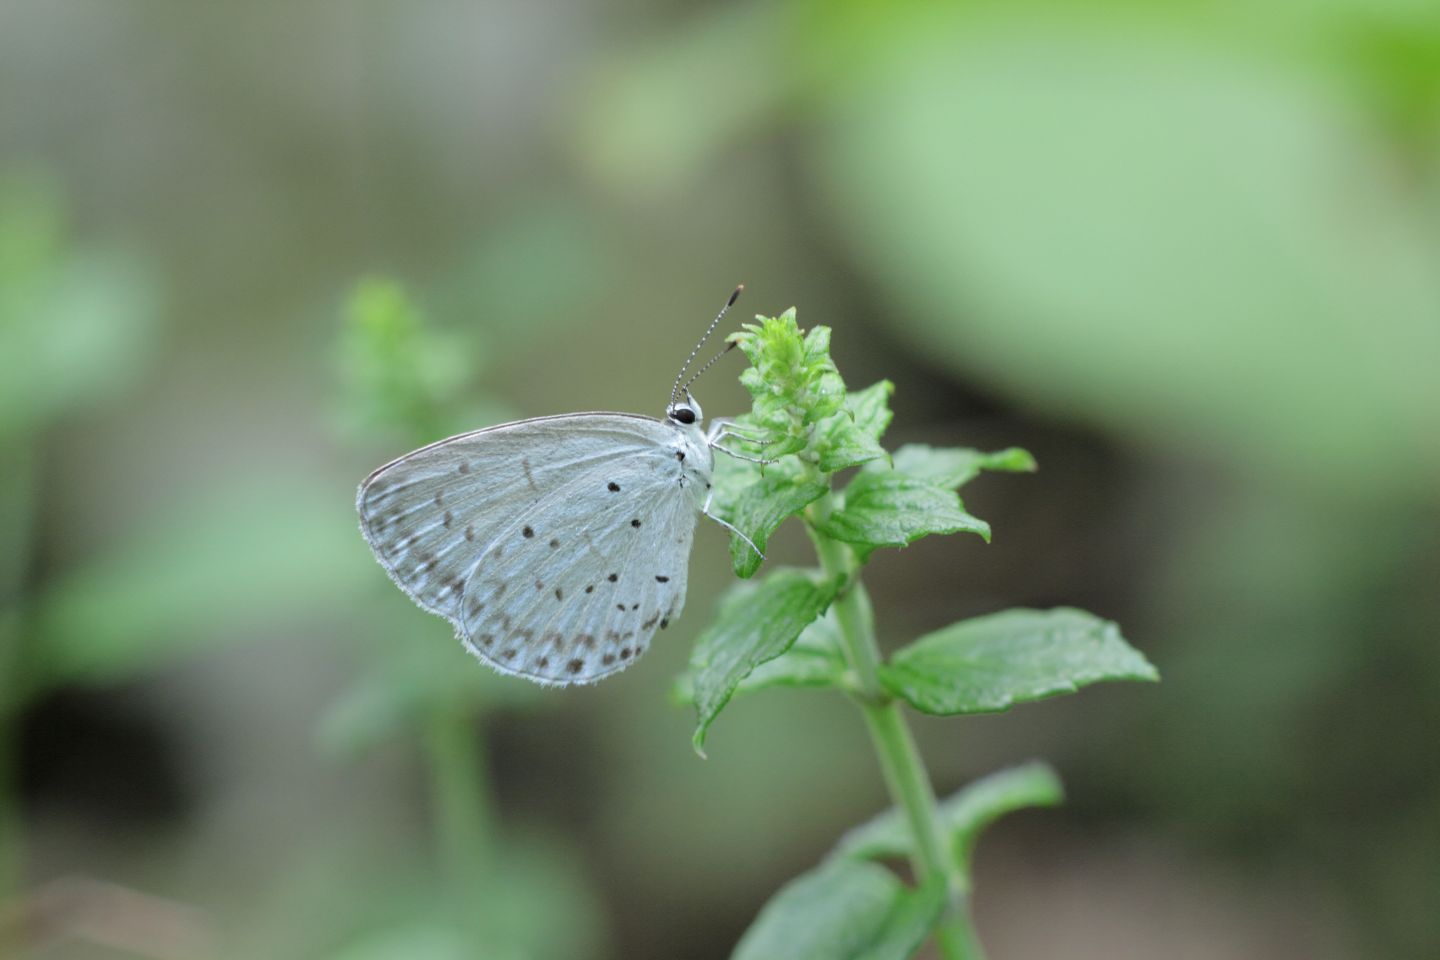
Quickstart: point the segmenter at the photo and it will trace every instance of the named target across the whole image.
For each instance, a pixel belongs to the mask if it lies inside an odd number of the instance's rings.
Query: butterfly
[[[361,531],[383,569],[418,606],[451,622],[464,646],[481,661],[500,672],[551,685],[590,683],[624,669],[648,649],[653,636],[680,615],[685,601],[690,550],[698,514],[706,515],[750,543],[743,533],[710,512],[714,449],[742,459],[766,462],[720,445],[730,435],[751,440],[730,421],[716,421],[708,431],[689,385],[725,353],[702,366],[682,387],[681,381],[698,352],[744,288],[733,292],[678,374],[663,420],[636,414],[591,412],[527,419],[450,437],[404,455],[372,472],[359,486],[357,501]]]

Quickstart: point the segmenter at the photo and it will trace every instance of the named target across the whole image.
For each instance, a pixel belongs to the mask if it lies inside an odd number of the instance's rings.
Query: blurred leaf
[[[1432,369],[1440,350],[1440,273],[1436,271],[1435,178],[1395,176],[1405,165],[1332,76],[1221,31],[1192,31],[1188,20],[1128,16],[1121,7],[1041,17],[1024,8],[896,18],[870,55],[870,70],[835,103],[830,134],[815,150],[827,208],[896,309],[886,312],[925,356],[1001,387],[1027,402],[1182,447],[1218,452],[1247,470],[1264,469],[1307,487],[1382,500],[1390,493],[1431,500],[1440,474],[1440,444],[1434,443],[1440,384]]]
[[[944,488],[955,489],[975,478],[983,470],[1018,472],[1033,472],[1037,465],[1029,453],[1019,448],[1011,448],[991,453],[965,448],[939,448],[921,444],[906,444],[894,452],[893,465],[894,472]],[[887,469],[884,465],[874,464],[866,468],[878,471]]]
[[[117,250],[72,246],[66,238],[63,205],[57,188],[44,178],[13,178],[0,181],[0,442],[40,428],[71,410],[92,406],[134,381],[153,352],[160,297],[155,280],[139,259]]]
[[[944,906],[944,883],[939,881],[918,889],[905,887],[891,872],[876,864],[836,858],[786,884],[764,907],[732,953],[732,960],[904,960],[914,955],[930,933]]]
[[[1127,644],[1115,624],[1076,609],[1060,608],[1046,611],[1018,609],[966,620],[920,638],[894,654],[889,663],[880,665],[880,677],[884,686],[922,712],[940,715],[1001,711],[1016,703],[1075,691],[1084,686],[1104,680],[1159,680],[1158,673],[1140,653]]]
[[[581,197],[547,195],[522,198],[513,212],[502,213],[450,277],[441,281],[435,302],[437,315],[465,323],[467,329],[485,333],[485,356],[510,356],[520,348],[552,342],[562,329],[586,323],[619,271],[612,265],[617,254],[604,226],[587,215],[588,205]]]
[[[36,681],[41,687],[64,683],[107,683],[122,680],[223,637],[241,635],[250,627],[302,611],[339,609],[378,581],[355,527],[347,498],[337,498],[329,484],[292,478],[283,488],[238,490],[217,493],[136,525],[134,535],[61,579],[39,599],[32,623]]]
[[[676,189],[724,154],[723,145],[752,129],[783,107],[791,89],[781,79],[792,69],[790,11],[785,5],[752,2],[707,8],[688,18],[687,28],[626,46],[583,85],[588,94],[577,110],[578,143],[574,152],[596,176],[612,187],[647,194]],[[743,49],[765,68],[742,72],[734,69],[734,51]]]
[[[476,957],[479,943],[487,960],[583,960],[594,956],[594,944],[602,942],[604,925],[598,905],[586,886],[572,851],[543,834],[513,830],[496,839],[495,853],[483,866],[485,879],[479,887],[457,889],[437,876],[434,863],[424,857],[423,845],[397,841],[371,819],[375,813],[359,809],[339,811],[304,842],[285,848],[260,892],[261,904],[235,934],[236,957],[372,957],[399,960],[436,956],[465,960]],[[438,952],[458,943],[459,952],[447,954]]]
[[[340,407],[348,431],[362,437],[386,430],[415,441],[437,439],[455,432],[459,425],[454,416],[460,397],[471,378],[470,370],[476,350],[461,337],[428,327],[419,309],[396,282],[373,278],[359,282],[351,293],[337,358],[341,387]]]
[[[737,695],[777,687],[840,687],[848,666],[840,652],[833,613],[828,612],[807,626],[790,649],[780,656],[756,666],[740,683],[733,692]],[[673,692],[674,699],[681,704],[691,705],[695,703],[692,674],[688,671],[677,679]]]
[[[938,812],[943,831],[952,845],[959,865],[968,879],[970,852],[980,832],[1004,814],[1029,807],[1058,806],[1065,795],[1059,777],[1046,763],[1031,762],[988,775],[969,784],[940,804]],[[847,833],[837,844],[836,855],[863,858],[909,857],[913,848],[911,833],[899,810],[892,809]]]
[[[466,711],[484,706],[492,709],[534,703],[542,693],[537,685],[513,683],[492,670],[474,663],[448,626],[439,622],[417,627],[413,608],[407,601],[393,604],[401,612],[392,630],[387,620],[370,621],[377,640],[370,652],[371,667],[324,709],[316,733],[317,747],[333,757],[353,757],[403,735],[413,735],[437,709],[464,715]],[[402,601],[398,593],[388,600]]]
[[[690,670],[697,712],[697,724],[692,745],[702,757],[706,731],[742,681],[757,666],[779,656],[791,647],[803,630],[827,608],[839,585],[832,581],[817,582],[813,572],[793,569],[778,569],[757,583],[736,585],[722,601],[718,616],[697,639],[691,658]]]
[[[333,960],[436,960],[462,960],[471,955],[462,932],[439,924],[416,924],[370,934],[358,942],[337,950],[331,955]]]
[[[988,543],[991,531],[987,523],[964,512],[960,499],[953,491],[891,471],[865,470],[855,476],[845,490],[841,506],[816,522],[816,528],[827,536],[865,548],[891,546],[902,547],[927,535],[966,532],[980,534]]]

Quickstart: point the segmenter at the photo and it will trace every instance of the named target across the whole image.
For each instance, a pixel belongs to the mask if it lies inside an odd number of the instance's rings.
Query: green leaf
[[[823,436],[816,441],[815,445],[818,455],[817,468],[824,473],[830,473],[889,457],[887,451],[861,427],[849,419],[849,414],[842,412],[822,426]]]
[[[154,356],[161,313],[161,290],[151,264],[127,250],[71,241],[63,193],[48,176],[10,174],[0,175],[0,446],[10,446],[75,410],[98,407],[136,383]]]
[[[988,543],[990,536],[989,525],[965,512],[959,498],[953,491],[893,471],[865,470],[856,475],[845,491],[843,505],[815,524],[820,532],[835,539],[865,547],[904,546],[926,535],[965,532],[980,534]]]
[[[1080,610],[1061,608],[1048,611],[1017,609],[964,621],[925,636],[895,654],[889,663],[880,667],[882,685],[924,713],[943,715],[1002,711],[1013,704],[1075,691],[1084,686],[1104,680],[1159,680],[1155,668],[1123,639],[1116,625]]]
[[[378,430],[429,439],[456,431],[453,410],[471,377],[470,370],[476,350],[455,334],[434,328],[399,283],[372,277],[356,284],[347,303],[345,328],[337,346],[336,363],[342,390],[340,407],[346,430],[357,436],[371,436]]]
[[[769,538],[785,519],[795,514],[827,492],[829,486],[818,480],[796,480],[783,471],[775,470],[766,473],[732,500],[724,516],[733,525],[748,536],[758,549],[765,550]],[[741,537],[731,535],[731,566],[738,577],[747,578],[752,577],[764,561]]]
[[[743,936],[731,960],[904,960],[914,955],[930,933],[944,906],[944,886],[939,881],[917,889],[904,886],[891,872],[878,865],[854,860],[834,859],[789,882],[769,901]]]
[[[852,416],[855,424],[876,441],[882,436],[893,418],[893,413],[889,407],[889,399],[894,393],[894,384],[888,380],[881,380],[862,390],[850,393],[846,402],[846,408]]]
[[[1018,472],[1033,472],[1036,468],[1035,460],[1026,450],[1014,448],[988,453],[968,448],[939,448],[921,444],[907,444],[898,449],[893,456],[894,471],[939,487],[955,489],[975,478],[983,470]],[[879,464],[873,464],[866,469],[883,471],[885,467]]]
[[[759,665],[733,691],[738,695],[776,687],[808,687],[817,688],[842,686],[847,665],[839,650],[835,632],[837,628],[831,612],[808,625],[790,649],[780,656]],[[688,705],[695,704],[693,677],[688,671],[676,680],[672,695],[677,702]]]
[[[816,465],[821,472],[830,473],[869,462],[888,458],[888,454],[878,441],[894,415],[888,407],[888,398],[893,392],[893,385],[885,379],[863,390],[847,395],[844,409],[828,418],[817,426],[812,446],[817,456]]]
[[[957,861],[967,876],[970,852],[980,832],[1002,815],[1028,807],[1057,806],[1063,801],[1063,788],[1057,774],[1045,763],[1032,762],[991,774],[964,787],[941,804],[938,811],[942,829],[954,849]],[[856,858],[906,857],[914,846],[909,828],[898,809],[891,809],[847,833],[837,845],[836,854]]]
[[[758,666],[788,651],[805,628],[825,611],[837,591],[838,581],[818,581],[812,572],[781,568],[755,585],[739,585],[723,599],[718,617],[698,638],[690,660],[698,723],[693,738],[694,748],[703,756],[703,745],[707,729],[729,700],[738,685]]]

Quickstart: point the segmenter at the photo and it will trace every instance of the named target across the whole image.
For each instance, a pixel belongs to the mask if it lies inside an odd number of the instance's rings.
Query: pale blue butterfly
[[[711,512],[713,449],[744,459],[754,459],[719,445],[728,436],[747,438],[726,420],[704,431],[701,408],[687,389],[719,356],[681,383],[696,355],[744,287],[732,294],[678,374],[663,421],[636,414],[590,412],[528,419],[455,436],[416,450],[374,471],[360,486],[357,501],[362,533],[385,571],[420,608],[450,620],[468,651],[496,670],[546,684],[589,683],[625,668],[649,647],[653,635],[679,617],[685,602],[689,557],[697,513],[709,516],[749,543],[748,538]]]

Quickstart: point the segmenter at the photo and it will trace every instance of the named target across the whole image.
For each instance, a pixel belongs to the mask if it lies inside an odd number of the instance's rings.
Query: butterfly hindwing
[[[657,448],[591,469],[566,488],[564,499],[540,504],[517,515],[491,549],[502,556],[485,555],[466,586],[460,627],[469,650],[497,669],[542,682],[560,684],[590,682],[624,668],[648,648],[651,636],[679,614],[684,602],[689,554],[696,516],[690,495],[676,482],[677,466],[666,450]]]
[[[636,457],[655,456],[670,439],[669,427],[657,420],[630,414],[583,413],[521,421],[453,437],[408,454],[375,471],[361,485],[357,499],[362,531],[388,575],[419,605],[460,625],[464,588],[482,557],[504,561],[503,532],[516,527],[515,517],[564,502],[593,471],[610,464],[621,467]]]

